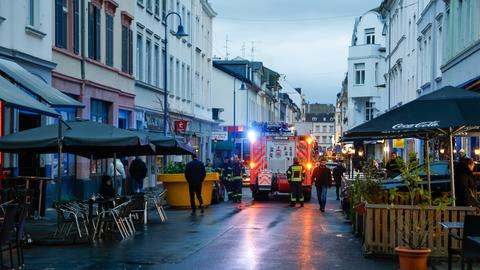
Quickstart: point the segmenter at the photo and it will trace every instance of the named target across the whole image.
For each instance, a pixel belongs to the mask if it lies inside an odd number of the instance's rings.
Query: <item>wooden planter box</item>
[[[188,184],[185,178],[184,174],[157,174],[157,182],[163,182],[164,188],[168,190],[166,198],[168,205],[172,208],[190,208],[190,202]],[[219,173],[207,173],[205,180],[202,187],[202,196],[205,206],[209,206],[211,204],[213,185],[214,182],[219,180]],[[196,205],[198,206],[198,202],[195,198]]]
[[[404,223],[407,229],[411,230],[414,226],[423,225],[426,223],[435,225],[428,228],[427,247],[432,250],[431,257],[443,257],[447,256],[448,232],[439,225],[440,222],[463,222],[465,215],[476,215],[476,208],[472,207],[449,207],[444,211],[438,213],[434,207],[427,207],[422,210],[417,206],[401,205],[395,206],[391,206],[383,204],[367,204],[365,208],[364,221],[364,244],[363,249],[365,255],[376,255],[395,254],[395,247],[405,245],[402,239],[402,234],[401,230]],[[451,247],[459,248],[459,242],[454,240]],[[413,210],[413,220],[410,215]],[[462,234],[461,230],[456,233]]]

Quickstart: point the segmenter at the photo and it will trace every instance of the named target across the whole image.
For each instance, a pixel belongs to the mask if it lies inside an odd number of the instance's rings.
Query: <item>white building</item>
[[[52,9],[53,5],[52,1],[47,1],[41,5],[36,1],[0,1],[0,59],[4,59],[15,62],[50,85],[52,81],[52,69],[54,69],[56,64],[52,61]],[[47,117],[19,110],[6,107],[0,101],[0,136],[40,126],[47,123]],[[11,169],[22,175],[33,175],[39,167],[43,175],[51,173],[51,159],[46,159],[45,155],[38,156],[28,155],[18,155],[0,154],[2,168]]]
[[[372,119],[385,110],[386,96],[385,81],[384,77],[385,69],[385,37],[383,33],[384,27],[384,22],[378,10],[371,10],[360,17],[356,20],[352,37],[352,43],[349,48],[348,67],[348,94],[347,127],[349,129]]]
[[[443,21],[443,43],[442,47],[443,53],[443,59],[441,68],[443,85],[450,85],[478,92],[480,89],[480,69],[477,67],[480,62],[480,1],[452,0],[444,0],[445,6],[445,11]],[[456,139],[457,151],[461,148],[466,150],[468,156],[478,158],[475,154],[474,149],[480,148],[479,137],[465,137]]]
[[[299,122],[295,123],[295,127],[298,135],[310,135],[314,136],[317,142],[319,147],[319,151],[324,153],[328,148],[334,147],[335,123],[335,106],[331,104],[321,104],[316,103],[312,104],[306,104],[305,121],[303,122]]]
[[[259,122],[262,121],[261,115],[256,112],[261,108],[260,99],[257,95],[260,89],[254,85],[252,81],[245,76],[242,76],[228,69],[221,65],[217,65],[214,61],[212,88],[212,95],[211,100],[214,113],[214,119],[220,121],[222,126],[236,126],[243,130],[249,127],[251,123],[255,121]],[[235,124],[234,121],[234,92],[235,94]]]
[[[384,0],[380,7],[381,14],[386,18],[386,26],[385,30],[386,38],[386,74],[387,104],[386,108],[389,110],[407,103],[418,97],[417,52],[418,44],[417,37],[418,29],[417,24],[419,17],[419,2],[416,0]],[[421,153],[421,141],[413,139],[405,139],[402,147],[394,148],[392,141],[389,141],[389,152],[384,154],[389,157],[391,151],[395,151],[402,157],[406,159],[411,152]]]
[[[52,34],[52,29],[53,5],[52,1],[47,1],[40,5],[38,1],[0,1],[0,58],[2,58],[14,61],[20,65],[41,78],[49,84],[51,83],[51,70],[56,66],[52,61],[52,46],[51,42]]]
[[[136,0],[135,17],[135,29],[134,48],[136,48],[135,59],[136,123],[137,129],[164,130],[163,121],[164,84],[163,67],[165,60],[168,66],[167,72],[169,117],[169,132],[175,132],[184,137],[197,151],[201,159],[210,158],[210,134],[213,125],[210,95],[211,97],[212,65],[212,20],[216,14],[207,0]],[[174,35],[180,22],[179,17],[173,14],[165,22],[165,16],[172,11],[178,13],[181,17],[184,30],[189,36],[178,38]],[[175,124],[179,121],[188,121],[188,127],[186,131],[179,130]],[[168,43],[168,57],[165,56],[165,27],[167,27]]]
[[[386,63],[387,67],[386,78],[386,84],[388,97],[387,100],[387,109],[407,103],[417,97],[417,71],[416,73],[417,63],[416,51],[417,45],[417,28],[416,23],[418,19],[418,0],[384,0],[380,7],[381,13],[386,19]]]
[[[443,33],[443,23],[445,7],[445,3],[441,0],[420,0],[418,6],[418,11],[419,17],[417,21],[417,79],[417,95],[423,95],[432,92],[442,87],[442,75],[441,68],[442,64]]]

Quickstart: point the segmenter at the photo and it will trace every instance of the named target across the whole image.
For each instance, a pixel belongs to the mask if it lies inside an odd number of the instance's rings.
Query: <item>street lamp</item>
[[[167,33],[168,25],[168,20],[167,20],[170,15],[174,15],[178,16],[179,20],[179,24],[175,36],[178,38],[189,36],[185,32],[182,23],[182,19],[180,15],[176,12],[169,12],[165,17],[164,21],[165,25],[164,37],[165,39],[165,53],[164,70],[163,74],[164,76],[164,107],[164,130],[163,135],[166,136],[168,135],[168,86],[167,71],[168,55],[168,37]],[[163,157],[164,169],[167,163],[166,156]]]
[[[233,148],[232,150],[235,154],[236,152],[236,111],[236,80],[237,80],[234,76],[233,95]],[[239,89],[237,89],[241,91],[246,90],[245,83],[244,85],[243,81]]]

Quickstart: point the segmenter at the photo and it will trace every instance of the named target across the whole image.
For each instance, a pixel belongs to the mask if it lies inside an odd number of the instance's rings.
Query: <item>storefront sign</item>
[[[228,139],[228,132],[212,132],[211,135],[212,133],[212,138],[213,140],[222,141],[227,141]]]
[[[188,120],[179,120],[175,121],[175,128],[176,132],[180,133],[184,133],[187,129],[189,120],[188,122]]]
[[[422,122],[414,124],[405,124],[401,123],[397,124],[392,127],[394,129],[404,129],[423,128],[430,128],[439,127],[439,122],[441,121],[425,121],[427,122]]]
[[[393,142],[393,147],[396,148],[404,148],[405,144],[405,140],[403,139],[394,139]]]

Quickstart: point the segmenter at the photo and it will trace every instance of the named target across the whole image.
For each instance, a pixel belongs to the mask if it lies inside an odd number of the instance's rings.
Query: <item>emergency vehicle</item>
[[[248,134],[250,145],[250,187],[254,200],[258,200],[265,199],[278,194],[290,194],[290,187],[286,171],[293,163],[294,157],[298,158],[300,164],[304,166],[306,173],[306,178],[303,184],[304,201],[309,201],[311,197],[312,182],[311,177],[311,172],[313,169],[313,162],[312,157],[314,141],[311,135],[296,136],[293,129],[289,129],[287,124],[257,124]]]

